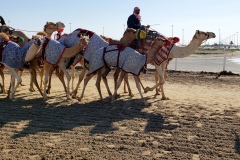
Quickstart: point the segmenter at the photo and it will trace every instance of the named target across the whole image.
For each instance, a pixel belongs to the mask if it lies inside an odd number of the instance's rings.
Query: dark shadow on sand
[[[10,122],[18,122],[26,120],[30,123],[21,131],[12,136],[13,139],[24,137],[30,134],[34,134],[40,132],[60,132],[66,130],[71,130],[76,127],[85,126],[92,126],[94,127],[90,130],[90,134],[98,134],[109,133],[118,129],[113,127],[113,123],[124,120],[130,120],[136,118],[142,118],[147,120],[147,124],[144,131],[147,132],[159,132],[163,129],[171,130],[177,127],[166,124],[165,123],[164,117],[160,114],[142,112],[142,108],[143,109],[149,106],[143,106],[139,99],[132,99],[132,98],[121,100],[116,100],[116,102],[112,104],[110,102],[106,103],[103,103],[99,100],[94,101],[86,103],[80,103],[75,100],[70,101],[72,102],[67,101],[65,97],[58,96],[49,98],[49,101],[61,98],[63,99],[62,101],[49,103],[44,101],[42,97],[33,99],[24,99],[25,95],[24,95],[12,101],[7,99],[1,99],[0,103],[5,105],[0,105],[0,127],[2,127],[6,124]]]

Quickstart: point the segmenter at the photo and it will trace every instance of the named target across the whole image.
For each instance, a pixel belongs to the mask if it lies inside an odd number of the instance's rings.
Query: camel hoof
[[[72,97],[74,99],[78,98],[77,97],[77,96],[73,94]]]
[[[146,101],[144,101],[144,105],[147,106],[150,104]]]
[[[146,92],[150,91],[150,89],[151,88],[147,87],[144,89],[144,93],[148,93]]]
[[[155,95],[160,95],[159,91],[158,93],[157,91]]]
[[[50,94],[50,90],[47,89],[46,92],[48,94]]]
[[[129,92],[124,90],[124,93],[128,93]]]
[[[36,90],[33,88],[29,88],[30,93],[31,92],[34,92]]]
[[[105,103],[104,104],[108,102],[108,101],[109,100],[105,99],[100,100],[103,102],[101,103]]]
[[[82,97],[78,97],[78,98],[79,103],[82,99]]]
[[[43,96],[45,97],[42,98],[46,101],[47,101],[48,97]]]
[[[169,100],[169,98],[167,97],[162,97],[161,100]]]
[[[25,86],[27,86],[21,83],[18,85]]]
[[[133,97],[135,96],[131,93],[129,93],[130,98],[131,97]]]

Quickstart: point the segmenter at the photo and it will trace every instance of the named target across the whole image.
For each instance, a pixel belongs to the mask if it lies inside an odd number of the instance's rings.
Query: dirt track
[[[144,95],[151,104],[148,106],[143,106],[139,99],[140,97],[136,89],[133,79],[130,80],[135,97],[131,98],[125,93],[122,93],[122,86],[119,90],[121,96],[114,104],[108,103],[103,104],[99,99],[94,80],[89,81],[83,102],[79,102],[75,99],[67,101],[62,86],[57,78],[53,77],[53,88],[48,100],[45,102],[37,91],[33,93],[28,91],[28,86],[22,86],[16,94],[16,98],[12,101],[5,98],[7,96],[0,94],[0,159],[102,159],[131,159],[135,160],[146,159],[194,159],[192,160],[207,159],[240,159],[240,92],[239,88],[240,76],[222,76],[215,80],[216,74],[210,73],[180,72],[170,72],[168,81],[166,82],[165,91],[170,100],[164,101],[160,100],[161,96],[154,96],[155,92],[151,92]],[[153,72],[149,72],[141,77],[144,84],[150,86],[154,84]],[[28,84],[29,74],[25,73],[23,77],[24,84]],[[106,89],[102,87],[104,97],[107,97]],[[112,87],[113,86],[110,74],[109,79]]]

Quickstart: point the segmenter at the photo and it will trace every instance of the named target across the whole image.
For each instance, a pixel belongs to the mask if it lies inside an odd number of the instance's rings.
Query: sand
[[[82,159],[86,160],[91,159],[103,160],[116,159],[136,160],[145,159],[190,159],[194,160],[207,159],[240,159],[240,81],[240,75],[224,75],[215,80],[217,73],[185,72],[177,72],[169,71],[169,77],[164,86],[166,95],[170,100],[161,100],[161,95],[156,96],[154,91],[143,94],[149,103],[149,106],[144,106],[141,101],[132,76],[130,76],[130,82],[134,97],[129,97],[127,93],[123,93],[123,87],[119,88],[120,97],[113,103],[103,103],[99,100],[99,96],[95,84],[96,76],[91,80],[87,86],[85,96],[81,103],[75,99],[67,100],[60,81],[54,75],[51,93],[47,101],[44,101],[38,91],[32,92],[28,91],[29,85],[29,73],[25,72],[23,76],[23,82],[26,86],[20,86],[14,100],[6,99],[6,94],[0,94],[0,159],[35,159],[39,160],[48,159]],[[154,86],[154,72],[148,70],[147,74],[142,74],[141,78],[145,86]],[[108,77],[111,90],[113,93],[113,85],[112,72]],[[101,83],[103,95],[108,101],[106,90],[103,83]],[[6,72],[7,86],[9,83],[9,76]],[[79,89],[79,93],[81,92],[82,84]]]

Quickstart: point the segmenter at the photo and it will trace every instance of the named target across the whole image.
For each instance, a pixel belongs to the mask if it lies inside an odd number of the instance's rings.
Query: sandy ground
[[[89,82],[84,99],[80,103],[75,99],[71,100],[67,100],[60,81],[54,76],[53,81],[52,90],[48,100],[44,101],[38,91],[32,92],[28,92],[29,75],[26,71],[23,77],[23,81],[26,86],[20,87],[13,101],[6,99],[6,94],[0,94],[0,159],[35,159],[40,160],[51,159],[82,159],[86,160],[91,159],[103,160],[118,159],[134,160],[147,159],[187,159],[198,160],[217,159],[221,160],[226,159],[240,159],[240,89],[239,85],[240,81],[240,76],[236,75],[230,76],[222,76],[215,80],[216,73],[184,72],[176,72],[170,71],[168,80],[164,86],[166,95],[170,100],[161,101],[161,95],[155,96],[155,92],[144,93],[144,96],[150,104],[149,106],[143,106],[131,75],[130,78],[131,87],[135,96],[133,98],[129,97],[127,93],[123,93],[123,87],[119,88],[120,98],[114,103],[103,103],[99,100],[99,96],[95,86],[95,77]],[[150,71],[145,74],[140,75],[145,86],[154,86],[154,72]],[[111,89],[113,91],[112,72],[108,77]],[[103,97],[107,97],[107,93],[102,82]],[[7,86],[9,83],[9,75],[6,75],[7,81]]]

